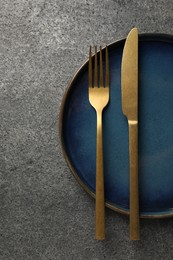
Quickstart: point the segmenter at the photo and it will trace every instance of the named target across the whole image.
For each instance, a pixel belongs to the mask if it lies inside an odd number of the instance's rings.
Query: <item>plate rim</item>
[[[87,58],[74,73],[71,78],[68,82],[65,89],[61,103],[59,112],[58,117],[58,135],[63,155],[68,166],[72,174],[79,184],[87,194],[89,194],[94,200],[95,198],[95,193],[90,190],[82,181],[75,170],[67,154],[65,146],[63,140],[63,116],[64,114],[66,101],[71,90],[71,87],[73,83],[78,76],[80,72],[87,64],[89,59]],[[157,39],[157,41],[170,42],[173,44],[173,35],[169,34],[161,33],[141,33],[143,34],[139,34],[139,42],[142,41],[152,41]],[[149,218],[153,219],[164,218],[168,218],[173,216],[173,209],[171,209],[167,211],[169,212],[154,214],[156,213],[142,213],[140,214],[140,218]],[[119,207],[108,202],[105,202],[105,206],[114,211],[122,214],[125,215],[129,216],[130,212],[131,211],[120,208]],[[120,45],[125,43],[126,38],[122,38],[115,41],[114,41],[107,45],[108,48],[110,48],[116,44],[116,45]],[[107,47],[104,45],[103,50]]]

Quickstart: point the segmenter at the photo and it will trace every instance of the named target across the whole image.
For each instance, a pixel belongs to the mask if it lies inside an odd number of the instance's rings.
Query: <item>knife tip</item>
[[[131,30],[132,31],[136,31],[138,34],[138,30],[137,27],[134,26]]]

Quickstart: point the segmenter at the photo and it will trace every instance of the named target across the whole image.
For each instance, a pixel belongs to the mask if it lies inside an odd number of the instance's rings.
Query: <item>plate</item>
[[[152,34],[146,34],[144,35],[139,35],[139,180],[140,202],[140,217],[167,217],[173,215],[173,37],[168,35]],[[94,110],[90,104],[88,98],[88,61],[86,61],[74,76],[69,84],[61,105],[60,118],[60,138],[66,160],[75,177],[82,186],[91,196],[95,197],[95,173],[96,141],[96,115]],[[108,105],[103,112],[103,135],[104,157],[105,189],[105,194],[106,204],[109,208],[129,215],[129,165],[128,142],[128,129],[127,120],[122,113],[121,100],[121,66],[123,47],[126,40],[120,40],[109,45],[110,83],[110,100]]]

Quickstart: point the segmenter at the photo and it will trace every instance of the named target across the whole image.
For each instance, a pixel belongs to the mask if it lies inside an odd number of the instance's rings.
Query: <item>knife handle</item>
[[[129,147],[130,167],[130,239],[133,240],[139,240],[140,238],[140,232],[139,213],[139,197],[138,178],[138,122],[136,121],[128,121],[129,127]]]
[[[97,138],[96,157],[96,239],[99,240],[104,240],[105,238],[105,209],[104,190],[104,180],[103,161],[103,153],[102,134],[102,111],[97,112]]]

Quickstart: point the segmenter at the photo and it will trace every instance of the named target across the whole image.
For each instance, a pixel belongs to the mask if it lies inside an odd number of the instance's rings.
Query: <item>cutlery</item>
[[[139,203],[138,180],[138,32],[137,28],[133,28],[128,35],[125,44],[123,52],[122,65],[122,106],[122,110],[128,121],[129,135],[129,149],[130,171],[130,240],[139,240],[140,236],[139,209]]]
[[[95,47],[94,64],[94,81],[93,83],[92,66],[92,51],[90,46],[89,59],[89,74],[88,78],[89,96],[89,101],[91,105],[92,105],[96,112],[97,120],[97,127],[96,150],[96,232],[95,236],[97,240],[105,240],[105,210],[104,187],[104,178],[103,159],[103,155],[102,132],[102,114],[103,110],[108,103],[109,99],[109,74],[108,53],[108,49],[106,46],[106,58],[105,81],[104,85],[103,73],[102,54],[102,49],[100,46],[100,70],[98,74],[97,53],[97,47]]]

